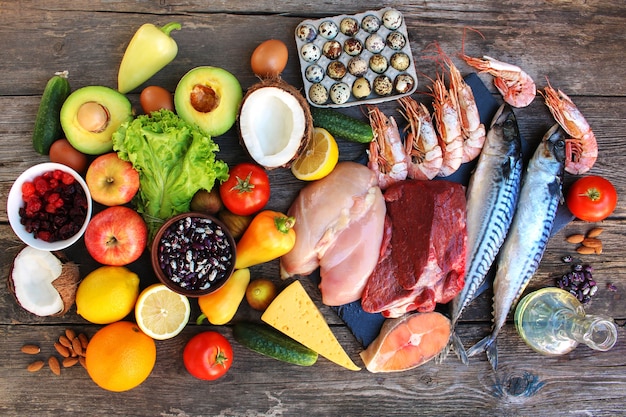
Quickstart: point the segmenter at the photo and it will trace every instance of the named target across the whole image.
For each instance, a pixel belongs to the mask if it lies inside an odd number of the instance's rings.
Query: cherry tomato
[[[251,58],[251,66],[254,73],[255,74],[260,77],[265,78],[278,76],[285,69],[288,59],[288,48],[282,41],[275,39],[270,39],[261,43],[253,52]]]
[[[617,204],[617,194],[616,190],[610,181],[602,177],[590,175],[579,179],[575,181],[567,192],[566,201],[567,206],[573,215],[582,220],[590,222],[595,222],[600,221],[608,217],[614,210]]]
[[[231,367],[233,359],[233,353],[231,344],[224,336],[217,332],[213,331],[206,331],[193,336],[186,345],[183,352],[183,358],[184,366],[190,374],[199,379],[206,380],[215,380],[225,375]]]
[[[148,114],[154,111],[165,109],[174,111],[174,106],[172,94],[167,90],[159,86],[148,86],[141,91],[140,98],[140,104],[145,114]]]
[[[77,150],[71,145],[67,139],[58,139],[50,146],[49,157],[51,162],[60,163],[69,167],[81,174],[84,174],[88,166],[88,156]]]
[[[242,216],[250,215],[259,211],[265,206],[269,199],[270,195],[270,185],[268,176],[263,168],[253,163],[241,163],[231,169],[229,175],[229,179],[220,185],[220,196],[225,207],[233,213]]]

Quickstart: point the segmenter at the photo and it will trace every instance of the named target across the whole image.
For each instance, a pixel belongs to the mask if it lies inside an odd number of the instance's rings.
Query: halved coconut
[[[62,252],[54,252],[44,251],[27,246],[17,254],[11,267],[8,279],[8,288],[15,297],[18,304],[27,311],[39,316],[63,316],[74,304],[77,287],[80,280],[80,274],[78,265],[68,260]]]
[[[260,165],[268,169],[283,167],[289,167],[307,145],[313,131],[313,124],[308,103],[297,89],[278,78],[271,78],[263,80],[249,88],[243,99],[239,114],[239,132],[243,146],[251,157]]]

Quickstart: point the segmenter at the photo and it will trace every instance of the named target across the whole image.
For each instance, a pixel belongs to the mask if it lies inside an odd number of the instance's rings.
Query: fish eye
[[[565,144],[565,140],[561,139],[558,139],[555,144],[556,148],[560,149],[565,148],[566,142]]]

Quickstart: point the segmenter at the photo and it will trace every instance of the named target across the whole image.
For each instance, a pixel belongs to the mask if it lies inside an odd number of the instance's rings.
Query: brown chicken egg
[[[63,138],[55,141],[51,146],[49,154],[50,160],[52,162],[60,163],[73,169],[80,174],[84,174],[88,166],[88,156],[75,149],[69,142],[68,140]]]
[[[140,95],[140,104],[145,114],[146,114],[163,109],[174,111],[174,103],[172,94],[164,88],[159,86],[148,86],[143,89]]]
[[[252,71],[258,76],[262,78],[276,77],[276,76],[280,75],[286,66],[288,59],[288,49],[284,42],[276,39],[270,39],[261,43],[253,52],[251,58],[251,63]]]

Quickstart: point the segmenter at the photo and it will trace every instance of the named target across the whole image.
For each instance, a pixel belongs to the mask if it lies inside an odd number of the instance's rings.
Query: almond
[[[79,360],[78,357],[69,357],[63,359],[62,364],[65,368],[71,367],[77,364]]]
[[[48,365],[53,373],[58,376],[61,372],[60,364],[58,359],[54,356],[50,356],[48,360]]]
[[[593,254],[595,253],[595,249],[592,247],[582,246],[580,246],[576,248],[576,252],[580,254],[585,255]]]
[[[83,365],[83,368],[87,369],[86,364],[86,360],[84,356],[80,356],[79,358],[78,356],[78,360],[81,365],[82,367]]]
[[[43,368],[44,364],[44,361],[40,360],[30,363],[27,367],[27,370],[30,372],[36,372]]]
[[[65,332],[65,337],[70,341],[76,338],[76,334],[74,330],[70,329],[66,329]]]
[[[70,356],[70,350],[59,342],[55,342],[54,345],[54,347],[59,354],[63,357],[66,358]]]
[[[87,349],[88,342],[88,338],[84,333],[80,333],[78,336],[79,341],[80,340],[83,351]]]
[[[565,240],[569,243],[576,244],[583,242],[583,241],[585,238],[585,236],[581,234],[575,234],[567,236]]]
[[[65,347],[67,348],[71,348],[72,347],[72,343],[71,340],[64,335],[61,335],[59,338],[59,343]]]
[[[594,238],[599,236],[603,233],[604,229],[600,227],[595,227],[588,231],[586,235],[589,238]]]
[[[40,347],[36,345],[32,344],[26,344],[21,347],[21,351],[26,354],[30,354],[32,355],[40,353]]]
[[[599,246],[594,248],[595,254],[602,254],[603,249],[602,246]]]
[[[79,338],[74,338],[72,341],[72,348],[77,355],[82,356],[83,354],[83,350],[81,342]]]
[[[592,248],[600,247],[602,246],[602,242],[600,239],[596,238],[586,238],[581,242],[584,246]]]

